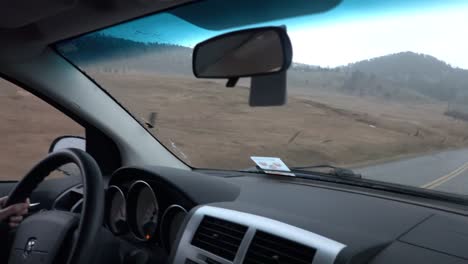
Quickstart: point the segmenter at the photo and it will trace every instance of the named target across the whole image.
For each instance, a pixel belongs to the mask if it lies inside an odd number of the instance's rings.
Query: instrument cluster
[[[114,235],[126,237],[143,242],[158,243],[169,251],[176,238],[176,235],[187,214],[187,210],[183,207],[177,204],[173,204],[168,206],[162,210],[157,190],[146,181],[138,180],[133,182],[127,187],[121,187],[114,185],[109,186],[106,195],[106,225]]]

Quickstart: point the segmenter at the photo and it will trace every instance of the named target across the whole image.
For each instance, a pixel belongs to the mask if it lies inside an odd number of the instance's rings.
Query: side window
[[[65,135],[85,136],[84,128],[56,109],[36,96],[13,84],[5,80],[0,78],[0,181],[13,180],[19,180],[39,161],[47,155],[51,144],[56,138]]]

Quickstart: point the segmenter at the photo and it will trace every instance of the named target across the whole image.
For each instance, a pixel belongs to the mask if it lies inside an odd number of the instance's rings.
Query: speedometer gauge
[[[147,241],[155,239],[158,222],[159,212],[159,205],[155,194],[151,186],[147,183],[143,181],[137,181],[131,185],[128,195],[127,208],[129,226],[133,233],[138,239]]]
[[[126,210],[126,203],[124,194],[120,188],[116,186],[110,186],[106,193],[106,221],[109,228],[114,234],[119,235],[126,233],[128,229],[127,227]]]

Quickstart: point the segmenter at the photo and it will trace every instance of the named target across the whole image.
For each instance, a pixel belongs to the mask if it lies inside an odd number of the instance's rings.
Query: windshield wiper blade
[[[297,178],[324,181],[328,182],[339,183],[368,188],[415,196],[431,199],[454,202],[466,206],[468,205],[468,200],[464,196],[453,194],[442,193],[410,186],[397,184],[388,182],[384,182],[363,178],[361,174],[356,173],[349,169],[342,168],[331,165],[326,164],[322,165],[318,165],[297,167],[290,167],[291,172],[295,173]],[[259,173],[263,174],[266,172],[258,167],[251,167],[238,172]],[[314,169],[327,168],[333,169],[333,172],[326,172],[315,170]],[[343,172],[347,172],[344,175]]]
[[[339,177],[348,178],[352,178],[361,179],[362,175],[353,171],[353,170],[347,168],[343,168],[327,164],[323,164],[319,165],[305,166],[296,167],[292,167],[290,168],[292,172],[308,174],[306,173],[319,173],[323,175],[331,175]],[[333,169],[329,172],[325,172],[313,170],[314,169],[323,169],[321,168],[326,168]]]
[[[361,174],[356,173],[351,170],[330,165],[313,165],[315,166],[294,167],[290,168],[291,172],[295,173],[297,178],[323,181],[350,185],[396,193],[431,199],[454,202],[463,205],[468,205],[467,197],[462,197],[459,195],[434,192],[433,191],[410,186],[372,180],[370,179],[362,178]],[[266,173],[257,167],[253,167],[242,171],[244,172],[257,173]],[[334,170],[331,172],[326,172],[315,170],[307,170],[310,168],[312,169],[317,168],[330,168]]]
[[[305,166],[295,167],[291,167],[290,169],[292,173],[297,173],[305,175],[309,175],[330,176],[341,178],[361,179],[362,175],[357,173],[350,169],[344,168],[326,164],[320,165]],[[260,173],[264,173],[266,171],[257,166],[238,171],[241,172]],[[320,169],[322,168],[328,168],[333,170],[328,172],[316,170],[313,169]],[[282,170],[281,172],[285,173]]]

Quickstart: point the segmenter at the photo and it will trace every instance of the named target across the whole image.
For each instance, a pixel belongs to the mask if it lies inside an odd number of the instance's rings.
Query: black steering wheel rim
[[[26,198],[30,196],[32,192],[50,173],[50,172],[67,163],[75,163],[78,167],[81,173],[83,188],[83,204],[77,231],[77,236],[72,246],[67,263],[69,264],[88,263],[88,259],[94,251],[94,243],[96,240],[98,232],[102,224],[104,213],[104,191],[101,172],[95,160],[87,152],[77,149],[64,149],[50,154],[44,159],[34,166],[9,194],[6,206],[20,202],[24,202]]]

